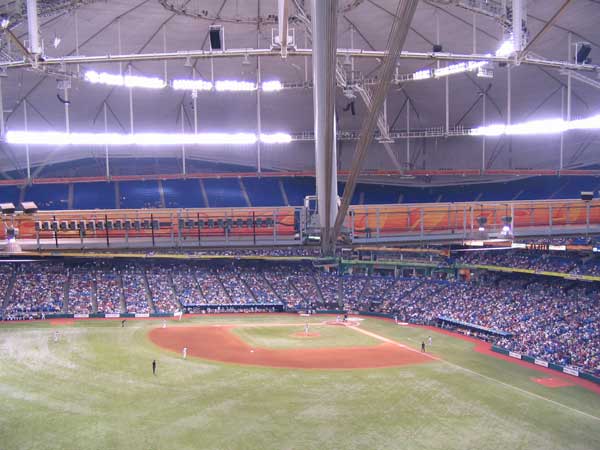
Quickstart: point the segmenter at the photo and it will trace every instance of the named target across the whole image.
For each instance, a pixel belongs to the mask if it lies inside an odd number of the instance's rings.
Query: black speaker
[[[27,214],[31,214],[35,213],[39,210],[38,209],[37,205],[33,202],[22,202],[21,205],[22,210]]]
[[[440,44],[434,44],[432,48],[433,53],[438,53],[443,51],[443,46]]]
[[[0,203],[0,209],[3,215],[4,214],[13,214],[15,211],[15,205],[12,203]]]
[[[223,37],[222,29],[221,25],[209,26],[209,32],[210,46],[211,50],[223,50],[223,41],[222,37]]]
[[[592,191],[582,191],[580,195],[581,195],[581,200],[586,201],[591,201],[594,197],[594,192]]]
[[[591,51],[591,46],[588,44],[582,44],[579,48],[579,49],[576,56],[576,63],[581,64],[586,63],[588,62],[588,58]]]

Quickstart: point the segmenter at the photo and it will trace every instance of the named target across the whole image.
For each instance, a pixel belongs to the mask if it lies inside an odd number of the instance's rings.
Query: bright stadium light
[[[201,91],[209,91],[213,89],[213,83],[208,81],[202,80],[180,79],[176,79],[172,81],[172,85],[173,89],[178,90]]]
[[[600,129],[600,114],[589,118],[570,121],[565,121],[561,119],[548,119],[526,122],[518,124],[508,125],[497,124],[475,128],[471,131],[471,135],[478,136],[524,135],[546,135],[559,134],[570,130],[587,129]]]
[[[489,63],[486,61],[470,61],[468,62],[463,62],[442,67],[433,71],[434,78],[438,78],[460,73],[475,71]]]
[[[123,86],[124,84],[123,76],[121,75],[105,73],[106,72],[87,71],[84,76],[84,79],[89,82],[96,84],[103,84],[117,86]]]
[[[124,85],[131,88],[136,87],[142,88],[157,89],[161,89],[166,87],[165,81],[159,78],[153,77],[148,77],[129,75],[124,75]]]
[[[282,83],[278,80],[273,80],[271,81],[266,81],[262,83],[262,90],[265,92],[272,92],[279,91],[283,89],[283,87]]]
[[[107,133],[74,133],[52,132],[18,131],[7,131],[6,136],[6,142],[15,145],[42,145],[65,146],[73,145],[106,146],[158,146],[181,145],[251,145],[256,143],[259,138],[255,133],[188,133],[139,133],[129,134]],[[291,135],[284,133],[260,134],[260,141],[266,144],[286,144],[292,141]]]
[[[84,74],[84,79],[89,82],[96,84],[102,84],[114,86],[123,86],[132,88],[134,87],[156,89],[163,89],[166,85],[163,79],[155,77],[147,77],[141,76],[112,74],[104,72],[88,71]]]
[[[215,82],[215,86],[216,90],[221,92],[226,91],[238,92],[239,91],[252,91],[256,90],[256,84],[252,82],[231,80],[220,80]]]
[[[512,37],[507,40],[503,42],[496,52],[495,55],[499,57],[507,57],[515,53],[515,48],[514,44],[513,39]]]
[[[286,144],[291,142],[292,138],[290,134],[284,133],[275,133],[271,134],[260,134],[260,142],[267,144]]]
[[[432,76],[432,71],[429,69],[425,69],[413,73],[412,78],[414,80],[419,80],[430,79]]]

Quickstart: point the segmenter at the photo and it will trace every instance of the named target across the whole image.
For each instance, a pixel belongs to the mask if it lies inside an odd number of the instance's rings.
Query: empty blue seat
[[[93,182],[91,183],[74,183],[74,188],[73,209],[115,209],[115,184],[107,182]]]
[[[126,181],[124,182],[120,182],[120,207],[123,209],[148,208],[155,208],[160,206],[160,195],[157,181]]]

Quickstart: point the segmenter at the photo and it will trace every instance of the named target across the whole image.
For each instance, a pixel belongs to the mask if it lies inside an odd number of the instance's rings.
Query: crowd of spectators
[[[175,293],[179,301],[184,306],[205,303],[205,301],[195,276],[195,269],[193,266],[186,264],[181,264],[171,272]]]
[[[96,263],[97,265],[95,272],[96,288],[96,299],[98,312],[112,314],[123,312],[122,309],[122,300],[123,292],[121,286],[120,277],[118,267],[108,264]]]
[[[561,280],[545,278],[541,279],[511,275],[487,276],[469,283],[441,281],[425,279],[397,279],[387,292],[385,301],[378,305],[374,302],[366,302],[366,288],[362,298],[356,298],[348,307],[358,310],[365,310],[366,304],[370,311],[387,313],[402,321],[417,323],[432,323],[441,317],[507,333],[512,336],[499,339],[497,344],[508,349],[558,364],[583,368],[600,376],[600,293],[594,286],[582,285],[580,281],[567,284]]]
[[[395,278],[391,273],[377,274],[327,272],[308,263],[287,263],[239,261],[213,262],[200,261],[172,262],[101,262],[69,265],[57,262],[17,264],[0,268],[0,287],[9,292],[3,314],[3,318],[39,318],[42,313],[92,313],[95,299],[98,312],[111,313],[123,312],[121,306],[124,300],[127,313],[172,312],[184,305],[196,305],[202,311],[231,311],[234,305],[247,305],[249,309],[260,310],[278,305],[299,309],[335,309],[341,303],[346,310],[385,313],[407,322],[430,323],[441,317],[507,333],[511,336],[497,340],[497,344],[511,350],[559,364],[579,367],[600,375],[600,291],[595,284],[585,284],[580,281],[530,275],[477,273],[470,282],[448,281],[423,277]],[[504,263],[510,259],[505,253],[497,253]],[[548,260],[543,254],[535,262]],[[526,261],[521,254],[515,260]]]
[[[69,288],[67,301],[68,303],[68,310],[75,314],[90,314],[94,312],[93,302],[94,292],[94,274],[88,265],[83,265],[85,266],[76,267],[70,270]]]
[[[274,264],[263,267],[263,275],[268,284],[277,294],[287,308],[295,308],[303,303],[303,297],[296,288],[291,285],[291,281],[293,276],[297,271],[296,265],[286,264]]]
[[[259,267],[252,264],[245,264],[237,271],[233,268],[237,273],[239,277],[252,294],[255,301],[259,304],[271,304],[280,303],[280,299],[268,283]]]
[[[143,268],[140,265],[132,264],[125,264],[120,270],[122,281],[123,295],[126,307],[128,313],[139,313],[141,314],[150,313],[149,294],[145,284]]]
[[[6,319],[41,318],[44,314],[60,313],[63,308],[68,277],[66,268],[60,263],[33,263],[18,266],[15,280],[10,299],[4,310],[4,315]]]
[[[491,250],[458,252],[453,254],[455,262],[463,264],[490,265],[533,270],[539,272],[554,272],[567,273],[579,275],[585,275],[600,276],[600,258],[593,255],[581,255],[577,253],[566,254],[568,253],[547,252],[527,250],[504,249],[502,250]]]
[[[148,283],[148,287],[151,295],[154,306],[154,312],[159,313],[170,313],[181,309],[177,299],[172,278],[172,275],[174,271],[172,266],[168,264],[162,265],[156,265],[152,264],[147,267],[145,272]]]

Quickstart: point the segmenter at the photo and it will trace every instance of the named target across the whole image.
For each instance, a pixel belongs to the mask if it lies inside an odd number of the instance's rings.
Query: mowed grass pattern
[[[358,347],[366,347],[381,344],[379,340],[359,333],[343,326],[311,324],[309,328],[309,333],[318,333],[318,336],[304,337],[304,325],[292,326],[236,327],[231,331],[251,346],[276,349],[313,348]]]
[[[361,326],[368,330],[418,348],[423,337],[433,335],[432,351],[445,361],[396,368],[327,371],[275,369],[221,364],[194,359],[182,360],[180,355],[155,347],[147,338],[148,329],[161,325],[158,321],[129,321],[124,329],[118,321],[92,321],[61,327],[27,325],[0,326],[0,449],[19,449],[277,449],[600,449],[600,396],[576,386],[550,390],[529,380],[541,373],[471,351],[472,344],[448,336],[368,318]],[[292,316],[221,316],[169,322],[169,326],[214,323],[298,322],[300,327],[306,319]],[[61,330],[60,343],[52,342],[53,329]],[[158,375],[152,376],[151,359],[158,360]],[[315,323],[324,319],[313,317]]]

